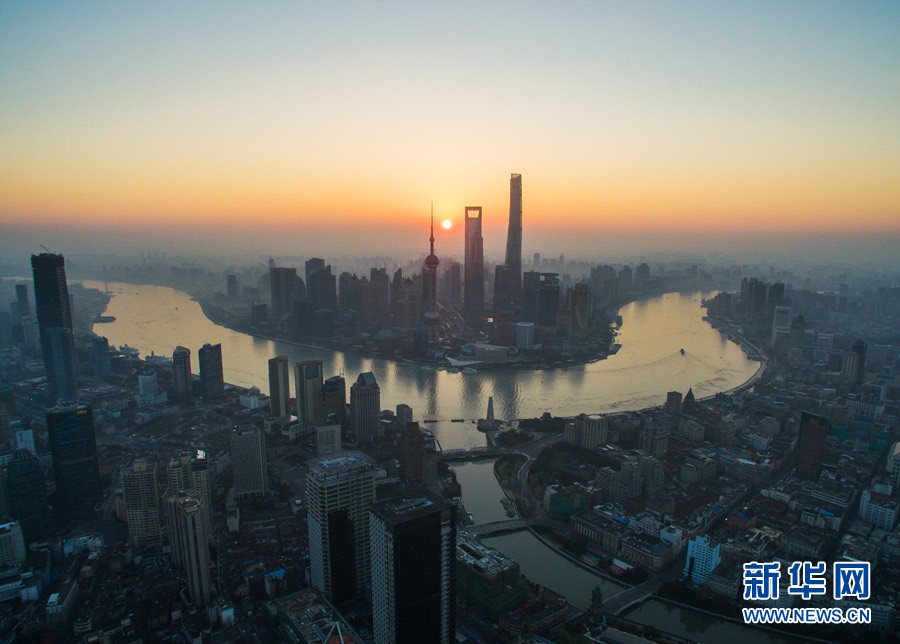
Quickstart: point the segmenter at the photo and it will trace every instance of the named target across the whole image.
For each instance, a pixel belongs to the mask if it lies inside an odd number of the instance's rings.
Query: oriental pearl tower
[[[434,246],[433,203],[432,201],[431,213],[430,254],[425,258],[423,270],[423,301],[424,319],[426,324],[429,328],[429,337],[434,338],[434,329],[440,322],[440,316],[438,312],[436,297],[437,285],[437,269],[439,264],[439,260],[435,253]]]

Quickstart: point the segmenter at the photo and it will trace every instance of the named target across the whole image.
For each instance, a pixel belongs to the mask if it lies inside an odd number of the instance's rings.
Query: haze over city
[[[418,247],[432,200],[438,217],[457,223],[438,243],[458,247],[464,205],[484,206],[486,233],[504,229],[504,175],[520,171],[526,178],[525,214],[531,233],[576,253],[606,244],[640,252],[671,247],[672,236],[687,251],[710,248],[698,235],[712,232],[715,247],[761,251],[774,236],[801,242],[811,234],[847,236],[867,257],[887,259],[900,229],[900,88],[896,81],[900,9],[895,3],[858,6],[832,2],[788,5],[772,2],[749,5],[716,3],[616,5],[456,4],[439,7],[348,3],[319,7],[274,3],[261,10],[240,5],[72,6],[8,3],[0,7],[0,141],[0,222],[6,230],[0,253],[35,237],[60,248],[66,238],[86,248],[91,234],[122,248],[180,244],[185,238],[200,255],[231,246],[276,253],[302,248],[308,236],[355,230],[367,234],[340,238],[345,249],[362,252],[372,240],[408,250]]]

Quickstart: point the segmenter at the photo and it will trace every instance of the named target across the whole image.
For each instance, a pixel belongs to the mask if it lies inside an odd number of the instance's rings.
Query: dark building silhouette
[[[482,224],[482,207],[465,207],[465,268],[464,315],[467,326],[476,330],[480,330],[482,326],[484,317],[484,270]]]
[[[65,262],[62,255],[47,253],[31,256],[34,282],[35,299],[42,351],[47,376],[49,402],[55,402],[61,400],[71,401],[77,399],[77,388],[73,325],[65,271]]]
[[[323,366],[321,360],[311,360],[296,363],[294,368],[295,378],[297,413],[298,419],[310,426],[319,426],[328,418],[324,410],[324,402],[322,394],[323,386]]]
[[[178,400],[185,401],[190,401],[193,397],[192,384],[191,358],[191,350],[182,346],[178,346],[173,352],[173,356],[172,379],[175,396]]]
[[[509,301],[513,308],[520,305],[522,288],[522,175],[513,173],[510,179],[510,192],[509,223],[506,252],[505,263],[509,270],[509,284],[508,289]]]
[[[28,284],[15,284],[16,301],[18,310],[18,314],[20,318],[31,314],[31,308],[28,296]]]
[[[79,404],[57,406],[49,411],[46,418],[56,484],[57,508],[60,513],[75,518],[87,518],[93,515],[93,508],[102,498],[92,409],[89,405]]]
[[[237,275],[233,274],[229,274],[226,276],[227,288],[227,294],[228,298],[232,299],[236,299],[238,296]]]
[[[91,358],[92,372],[95,377],[102,378],[112,375],[112,369],[109,343],[106,337],[95,336],[92,338],[91,351]]]
[[[40,461],[36,455],[26,450],[18,450],[5,468],[6,484],[9,495],[9,515],[21,524],[24,537],[27,542],[46,539],[51,534],[53,527],[53,517],[48,504],[44,477]]]
[[[268,362],[270,415],[277,418],[286,417],[291,415],[289,400],[290,396],[290,372],[288,356],[284,355],[271,358]]]
[[[458,307],[462,300],[461,291],[461,264],[455,261],[451,261],[447,272],[448,286],[448,296],[452,307]]]
[[[512,274],[509,265],[502,264],[495,267],[493,313],[495,317],[501,312],[507,312],[514,311],[514,304],[512,296]]]
[[[426,642],[451,644],[455,639],[456,505],[429,491],[422,491],[372,505],[370,531],[374,637],[377,642],[404,644]]]
[[[362,444],[371,443],[372,439],[380,433],[380,417],[381,413],[380,398],[380,389],[372,372],[364,372],[359,375],[356,383],[351,386],[350,400],[351,412],[351,428],[357,440]]]
[[[856,373],[853,375],[855,384],[858,387],[862,385],[865,378],[867,354],[867,343],[862,340],[856,340],[852,345],[851,352],[857,356],[856,365]]]
[[[370,302],[369,307],[370,323],[375,326],[384,327],[390,325],[390,280],[385,268],[373,268],[370,269]]]
[[[337,423],[346,428],[347,419],[346,406],[346,384],[345,379],[341,376],[333,376],[324,381],[322,388],[322,395],[324,414],[326,419],[333,415],[336,417]]]
[[[270,267],[271,315],[276,318],[284,316],[292,312],[292,305],[294,301],[301,300],[306,297],[306,288],[304,282],[297,274],[296,268],[274,267]]]
[[[797,477],[808,480],[816,480],[821,466],[828,427],[828,419],[808,412],[802,412],[799,437],[797,469]]]
[[[436,256],[434,247],[433,208],[432,204],[430,239],[430,250],[429,254],[425,259],[423,269],[423,278],[422,297],[423,305],[422,310],[424,315],[432,316],[437,314],[437,272],[439,264],[439,258]]]
[[[407,422],[400,439],[401,460],[405,470],[406,480],[412,482],[424,482],[426,463],[425,439],[417,422]]]
[[[209,403],[221,399],[224,394],[224,377],[221,344],[211,345],[207,343],[198,350],[198,357],[202,398],[204,403]]]

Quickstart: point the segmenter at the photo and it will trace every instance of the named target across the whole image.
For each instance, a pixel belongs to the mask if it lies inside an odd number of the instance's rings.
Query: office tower
[[[370,269],[370,302],[369,307],[370,323],[376,326],[382,327],[390,325],[390,280],[385,268],[373,268]]]
[[[495,270],[493,312],[495,319],[499,312],[509,312],[514,310],[514,306],[512,298],[511,269],[506,265],[496,265]]]
[[[648,453],[656,458],[663,459],[666,457],[668,446],[669,432],[663,428],[658,426],[647,426],[642,429],[639,437],[640,445],[640,449]]]
[[[797,468],[797,477],[808,480],[816,480],[821,466],[828,427],[828,419],[808,412],[802,412],[799,437]]]
[[[541,264],[541,255],[538,251],[533,254],[532,270],[536,271],[540,268]]]
[[[39,458],[34,454],[23,449],[15,452],[5,471],[6,485],[9,495],[9,515],[21,524],[26,542],[42,540],[48,537],[52,531],[54,521],[48,505],[44,476]]]
[[[130,542],[137,552],[158,549],[161,544],[161,531],[159,499],[157,485],[156,469],[144,460],[136,460],[131,466],[123,471],[121,477]]]
[[[681,413],[683,395],[677,391],[671,391],[667,393],[667,397],[664,409],[666,413],[675,415]]]
[[[267,458],[264,434],[256,427],[249,425],[236,425],[231,433],[230,450],[233,473],[234,494],[237,499],[265,496],[268,492]]]
[[[336,280],[331,271],[331,266],[325,266],[323,259],[314,258],[306,262],[307,288],[307,294],[313,302],[315,309],[329,311],[332,316],[337,312],[337,297]]]
[[[790,340],[790,335],[792,319],[792,307],[778,305],[774,307],[772,315],[771,343],[774,348],[780,340],[787,342]]]
[[[569,309],[572,313],[573,328],[575,332],[583,332],[589,329],[593,312],[592,293],[591,287],[588,284],[580,283],[569,289],[567,296]]]
[[[212,490],[213,482],[208,460],[205,451],[201,450],[184,452],[177,457],[170,460],[167,467],[167,479],[170,494],[181,495],[194,492],[203,503],[203,508],[205,522],[211,534],[213,526],[212,520],[213,508]]]
[[[433,208],[432,203],[430,238],[430,253],[425,259],[423,269],[423,286],[422,291],[423,313],[430,317],[437,314],[437,272],[439,264],[439,258],[436,256],[434,247]]]
[[[323,367],[320,359],[296,363],[294,368],[298,419],[308,425],[313,426],[323,423],[326,419],[322,392],[323,388]]]
[[[94,506],[102,500],[98,459],[95,439],[92,407],[84,404],[74,404],[69,406],[60,405],[50,410],[46,417],[55,477],[58,502],[56,506],[59,511],[71,517],[92,517],[94,510]]]
[[[461,264],[456,261],[451,261],[449,265],[448,276],[449,283],[448,292],[451,305],[455,308],[458,307],[461,302]]]
[[[323,415],[327,420],[331,415],[335,415],[337,421],[342,427],[345,426],[347,417],[346,404],[346,388],[345,379],[341,376],[334,376],[324,381],[322,388]]]
[[[521,300],[522,276],[522,179],[520,174],[512,173],[510,180],[510,193],[509,222],[505,263],[509,270],[509,278],[508,287],[509,299],[513,308],[520,305]]]
[[[396,407],[396,416],[397,422],[402,431],[404,430],[408,424],[413,422],[413,409],[408,405],[400,403]]]
[[[296,268],[278,267],[270,267],[269,275],[270,279],[271,311],[271,315],[276,318],[281,317],[291,312],[291,306],[292,302],[295,298],[295,292],[299,286],[296,282],[303,283],[297,274]],[[302,292],[305,296],[305,285]]]
[[[23,566],[26,560],[26,554],[25,543],[23,533],[21,526],[18,522],[8,522],[0,525],[0,570],[6,571],[12,569],[18,569]]]
[[[363,592],[370,578],[369,510],[375,499],[375,476],[374,461],[361,452],[351,451],[336,457],[316,459],[307,463],[307,478],[308,536],[310,552],[310,571],[312,584],[334,603],[341,603]]]
[[[43,253],[31,257],[34,281],[35,299],[41,346],[47,376],[49,401],[54,402],[61,400],[72,401],[77,398],[76,368],[72,317],[66,279],[64,259],[62,255]]]
[[[400,456],[405,472],[406,480],[410,482],[424,482],[426,466],[425,438],[416,422],[408,421],[402,425],[404,429],[400,439]]]
[[[542,273],[537,296],[536,325],[549,327],[556,326],[559,309],[560,299],[560,287],[558,274],[552,273]]]
[[[311,258],[305,261],[304,270],[305,268],[305,278],[308,284],[311,275],[315,272],[325,270],[325,260],[321,258]]]
[[[851,352],[857,356],[856,365],[856,372],[852,375],[854,379],[854,383],[858,387],[862,385],[865,378],[867,353],[867,343],[862,340],[856,340],[852,345]]]
[[[380,432],[380,389],[372,372],[364,372],[359,375],[355,384],[351,386],[350,400],[351,414],[351,429],[359,443],[370,443]]]
[[[182,401],[190,401],[193,397],[191,362],[191,350],[182,346],[177,346],[173,353],[172,360],[173,364],[172,369],[172,380],[176,398]]]
[[[370,532],[372,577],[373,627],[375,642],[387,644],[415,644],[421,642],[448,644],[455,641],[455,615],[456,601],[455,582],[456,550],[456,505],[427,490],[415,494],[374,504],[370,514]]]
[[[706,585],[713,570],[718,566],[722,559],[720,552],[721,543],[713,545],[709,535],[700,535],[691,539],[688,544],[685,566],[682,574],[694,583],[702,586]]]
[[[415,284],[411,279],[407,278],[402,280],[401,284],[392,290],[392,296],[394,304],[394,326],[398,327],[404,330],[412,330],[416,328],[420,320],[421,314],[420,290],[416,288]]]
[[[0,346],[10,345],[14,344],[13,331],[13,322],[10,313],[4,312],[0,312]],[[21,329],[21,325],[17,323],[16,326]]]
[[[16,301],[18,308],[19,318],[31,315],[31,308],[28,296],[28,284],[15,284]]]
[[[324,425],[316,428],[316,436],[317,456],[319,458],[338,455],[342,450],[341,439],[341,426],[337,424],[332,425]]]
[[[608,417],[594,414],[589,415],[581,414],[575,420],[566,424],[563,440],[582,448],[590,450],[607,443],[608,431]]]
[[[95,336],[92,338],[91,351],[92,372],[94,377],[101,378],[112,375],[112,371],[109,342],[106,337]]]
[[[465,270],[464,315],[467,326],[476,330],[480,330],[483,324],[484,312],[484,285],[482,221],[482,207],[465,207]]]
[[[290,396],[289,365],[288,357],[285,355],[274,357],[268,361],[269,377],[269,393],[270,415],[277,418],[284,417],[289,417],[291,413],[289,400]]]
[[[227,294],[228,299],[236,299],[238,295],[237,275],[233,274],[226,274]]]
[[[222,398],[224,394],[224,377],[221,344],[211,345],[207,343],[199,349],[198,354],[202,398],[204,403],[214,402]]]
[[[621,293],[625,293],[631,290],[633,278],[632,268],[628,265],[624,265],[618,274],[618,291]]]
[[[186,571],[189,595],[193,603],[201,608],[209,604],[211,596],[209,549],[208,541],[210,534],[204,523],[203,503],[199,497],[192,493],[187,495],[178,495],[168,498],[166,503],[169,529],[169,538],[175,565]]]
[[[534,346],[535,340],[535,327],[533,322],[519,322],[515,324],[515,346],[521,350],[530,350]]]

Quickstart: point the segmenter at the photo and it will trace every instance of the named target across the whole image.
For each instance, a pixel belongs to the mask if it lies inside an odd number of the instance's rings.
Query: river
[[[197,369],[196,350],[206,342],[221,343],[226,382],[268,391],[267,359],[285,354],[292,361],[321,359],[326,377],[343,372],[350,385],[360,372],[373,371],[381,390],[381,408],[390,409],[402,402],[412,406],[415,418],[437,421],[425,426],[434,431],[443,449],[466,448],[485,444],[485,438],[470,421],[484,416],[489,395],[494,397],[496,416],[501,419],[536,417],[547,411],[561,416],[639,409],[662,404],[669,390],[687,391],[690,386],[698,398],[735,387],[752,377],[760,363],[747,359],[741,348],[703,321],[699,292],[686,294],[672,293],[628,304],[620,310],[623,322],[618,341],[623,346],[617,354],[595,363],[547,370],[509,370],[469,374],[435,371],[397,362],[255,338],[212,323],[186,293],[165,287],[109,282],[112,296],[106,314],[116,316],[115,322],[95,325],[94,332],[106,336],[112,344],[136,347],[144,357],[152,352],[170,357],[175,346],[184,345],[194,352],[193,367]],[[104,283],[86,281],[85,286],[102,289]],[[451,423],[454,418],[465,418],[467,423]]]
[[[372,370],[381,388],[381,408],[391,408],[400,403],[411,404],[416,419],[437,421],[424,426],[434,431],[444,449],[466,448],[485,444],[485,436],[469,421],[484,416],[488,397],[493,395],[498,418],[509,419],[535,417],[546,411],[561,416],[634,410],[662,404],[668,391],[693,389],[698,398],[736,387],[751,378],[760,364],[747,358],[740,348],[702,320],[701,293],[671,293],[627,304],[620,311],[622,326],[618,339],[622,350],[602,362],[541,371],[521,370],[466,374],[427,370],[391,361],[255,338],[212,323],[187,294],[167,287],[116,283],[108,283],[112,296],[106,314],[116,316],[115,322],[95,325],[94,331],[118,346],[126,344],[140,350],[143,357],[153,353],[169,356],[176,345],[188,346],[194,352],[206,342],[221,343],[226,382],[268,391],[267,359],[285,354],[292,361],[321,359],[326,376],[343,373],[350,383],[360,372]],[[565,595],[575,606],[587,607],[592,589],[599,583],[608,598],[621,587],[579,567],[552,551],[527,530],[486,539],[486,543],[519,561],[524,575]],[[791,643],[797,641],[713,618],[702,613],[651,600],[629,611],[625,616],[701,642],[727,641]],[[506,518],[500,500],[502,492],[494,476],[491,461],[454,465],[467,509],[479,524]],[[105,283],[85,281],[87,287],[103,289]],[[454,418],[466,418],[466,423],[451,423]]]

